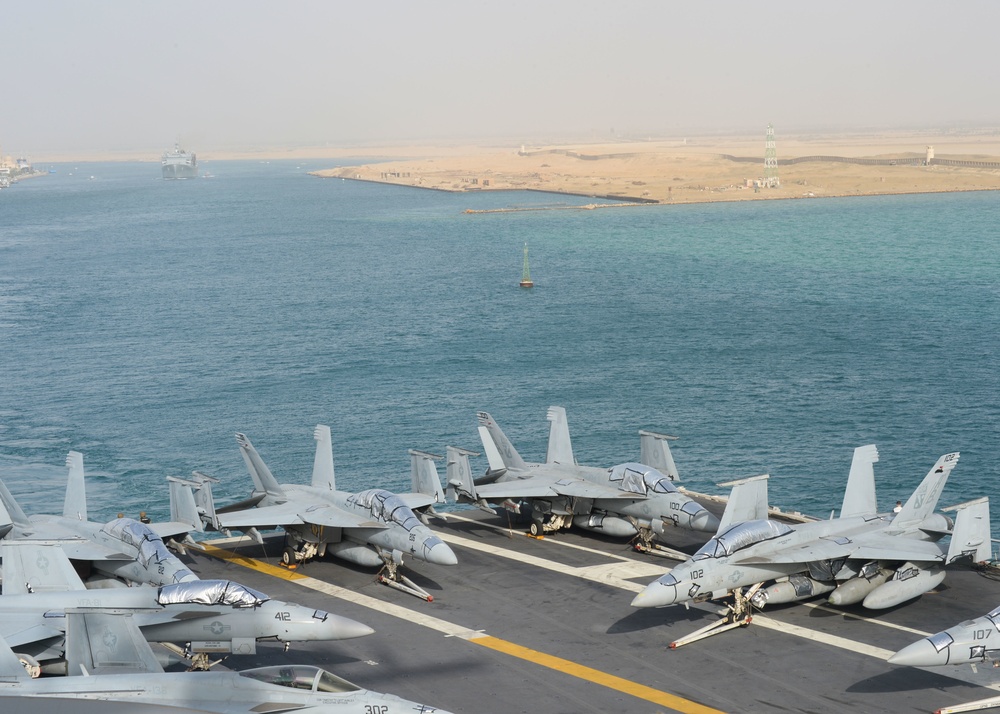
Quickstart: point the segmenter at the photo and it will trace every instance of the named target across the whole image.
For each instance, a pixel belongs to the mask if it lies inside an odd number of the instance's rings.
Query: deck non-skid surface
[[[569,531],[533,540],[501,519],[477,512],[463,512],[434,527],[457,553],[459,565],[447,568],[416,562],[407,570],[410,577],[435,597],[430,604],[377,583],[374,572],[330,559],[317,560],[290,571],[280,565],[281,537],[269,538],[263,547],[234,539],[211,542],[204,554],[193,552],[189,560],[202,577],[223,577],[244,582],[277,598],[320,608],[367,623],[377,630],[369,637],[341,642],[293,644],[288,654],[275,644],[261,643],[256,656],[232,656],[225,664],[237,669],[290,661],[321,665],[361,685],[460,713],[567,712],[921,712],[994,694],[1000,673],[987,667],[922,670],[889,666],[884,658],[915,639],[988,611],[1000,603],[1000,584],[966,569],[952,568],[940,589],[906,605],[876,614],[859,608],[836,609],[815,601],[776,607],[754,617],[754,624],[672,651],[669,642],[712,621],[719,608],[715,604],[639,611],[628,606],[634,594],[674,563],[634,552],[623,542]]]

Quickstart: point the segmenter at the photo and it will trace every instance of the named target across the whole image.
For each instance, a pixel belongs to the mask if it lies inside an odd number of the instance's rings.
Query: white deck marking
[[[556,544],[562,547],[578,550],[599,555],[603,557],[611,558],[624,561],[635,562],[635,559],[580,545],[554,539],[549,541],[544,538],[540,538],[539,540]],[[448,513],[448,518],[474,524],[504,533],[512,537],[529,537],[522,531],[494,525],[452,513]],[[441,534],[440,530],[435,530],[435,533],[440,536]]]
[[[570,576],[602,583],[634,592],[639,592],[644,589],[644,585],[628,582],[627,578],[658,577],[665,571],[662,566],[647,563],[629,558],[622,558],[623,562],[588,566],[570,566],[547,559],[514,551],[464,537],[436,531],[437,535],[445,542],[492,555],[507,558],[519,562]]]
[[[511,560],[561,574],[607,585],[633,593],[641,592],[645,586],[630,579],[655,578],[670,570],[659,564],[645,562],[554,540],[544,542],[570,547],[618,560],[622,562],[585,566],[572,566],[438,530],[437,535],[447,543]],[[484,636],[482,632],[474,631],[411,609],[396,605],[305,576],[298,575],[293,581],[311,589],[410,621],[452,636],[468,639]],[[764,615],[758,614],[753,617],[754,624],[812,641],[866,655],[885,661],[894,652],[835,635],[776,620]],[[876,619],[859,616],[867,622],[908,632],[921,638],[931,633],[884,622]],[[716,606],[707,603],[691,606],[709,613],[717,612]],[[840,611],[811,603],[801,603],[843,616]],[[242,539],[231,538],[212,542],[213,546],[237,542]],[[502,532],[507,529],[489,526]]]
[[[476,541],[438,531],[436,532],[442,539],[460,546],[508,558],[576,577],[602,583],[635,593],[641,592],[645,586],[630,582],[628,580],[647,577],[656,579],[672,569],[661,564],[649,563],[602,551],[564,542],[557,539],[545,540],[541,542],[577,549],[634,564],[634,570],[615,564],[573,568],[535,556],[525,556],[507,549],[482,544]],[[895,624],[861,614],[849,613],[851,617],[879,626],[906,632],[922,637],[929,636],[930,632]],[[800,605],[842,616],[849,614],[821,603],[801,602]],[[449,517],[506,532],[509,530],[449,513]],[[754,620],[763,624],[776,622],[759,614],[754,616]],[[801,628],[803,633],[813,631]],[[814,639],[803,634],[808,639]],[[894,653],[889,652],[886,657]]]

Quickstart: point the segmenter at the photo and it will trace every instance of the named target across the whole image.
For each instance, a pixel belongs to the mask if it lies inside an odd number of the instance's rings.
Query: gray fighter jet
[[[415,493],[397,494],[378,487],[354,493],[336,490],[330,427],[318,424],[313,434],[317,443],[311,485],[279,484],[247,437],[237,433],[237,441],[255,486],[250,498],[238,504],[217,508],[201,497],[201,517],[207,527],[245,531],[260,542],[259,530],[280,527],[285,530],[287,543],[281,559],[288,565],[328,554],[362,566],[384,568],[379,581],[428,600],[433,598],[399,571],[404,555],[438,565],[456,565],[456,555],[425,523],[434,503],[443,502],[443,493],[433,463],[434,455],[411,451]],[[418,517],[414,509],[425,511]]]
[[[927,667],[968,664],[973,665],[988,663],[994,668],[1000,665],[1000,606],[981,617],[966,621],[913,643],[900,650],[889,658],[888,663],[902,666]],[[950,712],[975,711],[1000,707],[1000,697],[991,697],[939,710]]]
[[[3,594],[0,598],[0,635],[19,651],[43,664],[62,659],[66,613],[83,608],[98,611],[124,611],[134,613],[136,622],[148,641],[182,644],[188,655],[225,653],[254,654],[258,640],[274,640],[282,643],[347,639],[371,634],[373,630],[362,623],[312,608],[270,599],[267,595],[229,580],[196,580],[157,587],[140,587],[87,590],[60,547],[22,542],[0,544],[4,568]],[[207,656],[194,656],[194,663],[199,667],[207,661]]]
[[[163,538],[183,538],[191,531],[201,527],[193,502],[185,514],[173,513],[172,517],[179,519],[164,523],[145,523],[129,518],[118,518],[104,524],[88,521],[83,455],[72,450],[67,456],[68,478],[62,516],[42,514],[27,516],[5,485],[0,480],[0,535],[6,540],[57,543],[71,559],[88,563],[89,567],[105,576],[135,583],[146,583],[158,585],[198,579],[179,559],[167,550]]]
[[[829,593],[829,603],[839,605],[861,603],[869,609],[885,609],[913,599],[937,586],[946,577],[942,566],[965,556],[981,562],[989,557],[990,527],[988,500],[981,499],[953,507],[957,512],[956,521],[933,512],[950,473],[959,460],[958,452],[942,456],[898,513],[877,514],[872,465],[879,459],[876,447],[871,445],[856,449],[839,518],[794,525],[767,519],[767,476],[736,482],[717,534],[691,558],[645,588],[632,602],[633,607],[656,607],[735,596],[736,602],[733,618],[740,624],[749,620],[748,596],[753,607],[791,602]],[[950,542],[946,548],[939,541],[950,534]]]
[[[449,489],[454,500],[475,504],[489,512],[496,512],[488,504],[499,504],[512,512],[521,513],[522,504],[529,505],[531,518],[530,531],[535,536],[572,526],[616,537],[640,537],[640,546],[649,547],[655,534],[662,536],[670,526],[711,533],[717,529],[719,519],[681,491],[673,483],[679,478],[667,441],[677,438],[640,430],[641,463],[626,463],[607,468],[579,466],[574,459],[565,408],[553,406],[548,409],[547,419],[551,422],[546,463],[529,463],[524,460],[490,414],[478,412],[479,432],[489,464],[486,476],[473,481],[467,469],[449,459]],[[467,458],[458,450],[453,453],[458,459]]]
[[[182,712],[216,712],[220,714],[253,714],[294,710],[310,714],[396,714],[439,711],[392,695],[365,690],[315,666],[283,665],[233,672],[165,672],[130,614],[110,614],[85,610],[66,612],[66,649],[68,674],[81,676],[34,678],[32,663],[0,636],[0,710],[7,714],[60,714],[67,711],[178,714]],[[92,701],[99,700],[100,708],[84,708]]]

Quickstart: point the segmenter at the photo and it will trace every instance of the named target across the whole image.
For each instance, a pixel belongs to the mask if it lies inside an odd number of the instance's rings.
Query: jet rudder
[[[443,503],[445,499],[435,461],[442,459],[444,457],[417,450],[411,449],[407,451],[411,458],[411,489],[414,493],[418,493],[435,498],[433,503]]]
[[[192,530],[202,530],[203,526],[196,502],[193,489],[201,487],[201,483],[178,478],[168,475],[167,479],[169,487],[170,507],[170,521],[190,525]]]
[[[480,427],[480,434],[489,459],[490,451],[486,441],[491,439],[495,445],[498,456],[502,463],[499,467],[506,468],[527,469],[528,465],[522,458],[496,422],[488,412],[478,412],[477,416]],[[491,460],[491,469],[495,468]],[[484,428],[489,438],[483,432]]]
[[[14,525],[28,528],[31,524],[27,516],[16,501],[1,479],[0,481],[0,501],[6,514],[0,514],[0,516],[6,516],[2,519],[9,525]]]
[[[83,455],[76,451],[70,451],[67,456],[66,463],[68,470],[67,486],[65,495],[63,517],[84,521],[87,521],[87,506],[85,486],[85,477],[83,461]]]
[[[871,444],[855,448],[840,514],[840,518],[863,517],[871,517],[877,515],[877,506],[873,464],[879,461],[879,457],[876,445]]]
[[[219,521],[214,502],[212,483],[220,483],[218,479],[199,471],[194,471],[192,475],[198,484],[193,494],[199,519],[202,525],[216,531],[224,531]]]
[[[951,563],[964,557],[971,558],[973,563],[980,563],[991,559],[991,526],[988,497],[983,497],[978,499],[944,509],[942,511],[956,511],[955,523],[950,542],[946,562]]]
[[[767,486],[769,475],[765,474],[745,479],[721,484],[720,487],[732,487],[731,493],[719,525],[718,533],[721,533],[733,525],[748,521],[768,519],[768,491]]]
[[[669,445],[669,441],[676,440],[680,437],[661,434],[645,430],[640,430],[640,462],[657,469],[672,481],[676,482],[680,480],[679,475]]]
[[[472,503],[489,512],[496,513],[479,499],[472,475],[469,457],[478,453],[456,447],[448,446],[446,450],[447,458],[446,476],[448,483],[447,497],[454,502],[463,502]]]
[[[935,510],[942,491],[952,470],[958,462],[960,456],[959,451],[941,456],[903,506],[901,511],[895,515],[893,522],[893,529],[910,527],[919,524]]]
[[[281,499],[286,499],[287,497],[268,467],[254,447],[247,436],[241,433],[237,433],[236,438],[243,457],[255,486],[256,490],[266,493],[270,496]]]
[[[550,422],[550,428],[546,458],[546,463],[551,464],[555,463],[571,465],[576,464],[573,452],[565,408],[557,406],[549,406],[546,419]]]
[[[316,488],[325,489],[332,491],[336,491],[334,461],[332,447],[332,439],[330,426],[319,424],[314,428],[314,438],[316,442],[312,480],[311,485]]]

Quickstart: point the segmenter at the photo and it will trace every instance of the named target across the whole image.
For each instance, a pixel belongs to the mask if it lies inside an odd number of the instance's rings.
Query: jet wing
[[[0,616],[0,638],[4,639],[12,648],[65,636],[62,630],[64,618],[45,618],[31,614],[20,612]],[[49,620],[52,624],[43,624],[43,620]]]
[[[37,538],[25,540],[21,539],[5,541],[11,543],[21,543],[44,547],[58,546],[70,559],[77,560],[99,561],[110,560],[134,560],[133,557],[84,538],[79,537],[57,538],[47,539]]]
[[[479,497],[491,501],[511,499],[551,498],[557,496],[593,499],[644,500],[646,495],[627,492],[597,484],[579,478],[539,476],[525,479],[516,479],[477,486],[476,490]]]
[[[551,486],[549,482],[537,479],[518,479],[476,486],[476,491],[479,498],[489,501],[500,501],[511,499],[551,498],[559,495]]]
[[[44,545],[23,541],[11,541],[0,544],[0,555],[3,565],[3,594],[8,595],[58,591],[85,590],[84,584],[70,562],[66,553],[58,545]]]
[[[280,505],[253,508],[241,511],[219,515],[220,524],[225,528],[239,528],[297,525],[309,524],[327,527],[354,528],[370,528],[383,529],[387,527],[377,522],[366,520],[329,504],[307,505],[300,502],[289,501]]]
[[[146,673],[162,673],[163,671],[150,647],[130,614],[67,612],[66,657],[69,674]]]
[[[404,502],[406,506],[412,510],[420,509],[438,502],[435,497],[420,493],[398,493],[397,496]]]
[[[846,538],[829,539],[825,538],[820,538],[810,541],[781,548],[773,551],[761,553],[737,559],[733,562],[746,565],[772,563],[807,563],[820,560],[855,557],[854,553],[859,548],[860,544],[853,540]]]
[[[195,529],[193,525],[181,522],[171,521],[172,522],[151,523],[147,525],[158,535],[162,538],[166,538],[187,533]]]
[[[888,535],[874,534],[865,537],[860,541],[858,549],[853,553],[852,557],[874,560],[926,562],[931,561],[944,561],[946,553],[939,544],[933,542]]]
[[[251,508],[218,515],[220,525],[226,528],[242,528],[293,525],[301,525],[305,522],[298,516],[299,505],[286,502],[280,505]]]
[[[906,561],[926,562],[931,561],[942,561],[945,555],[940,546],[932,542],[879,534],[871,534],[853,538],[841,537],[823,538],[738,560],[739,564],[784,563],[807,563],[822,560],[844,558],[871,560]]]
[[[552,484],[551,488],[560,495],[580,498],[597,499],[636,500],[646,500],[646,495],[620,490],[593,483],[589,481],[563,478]]]

